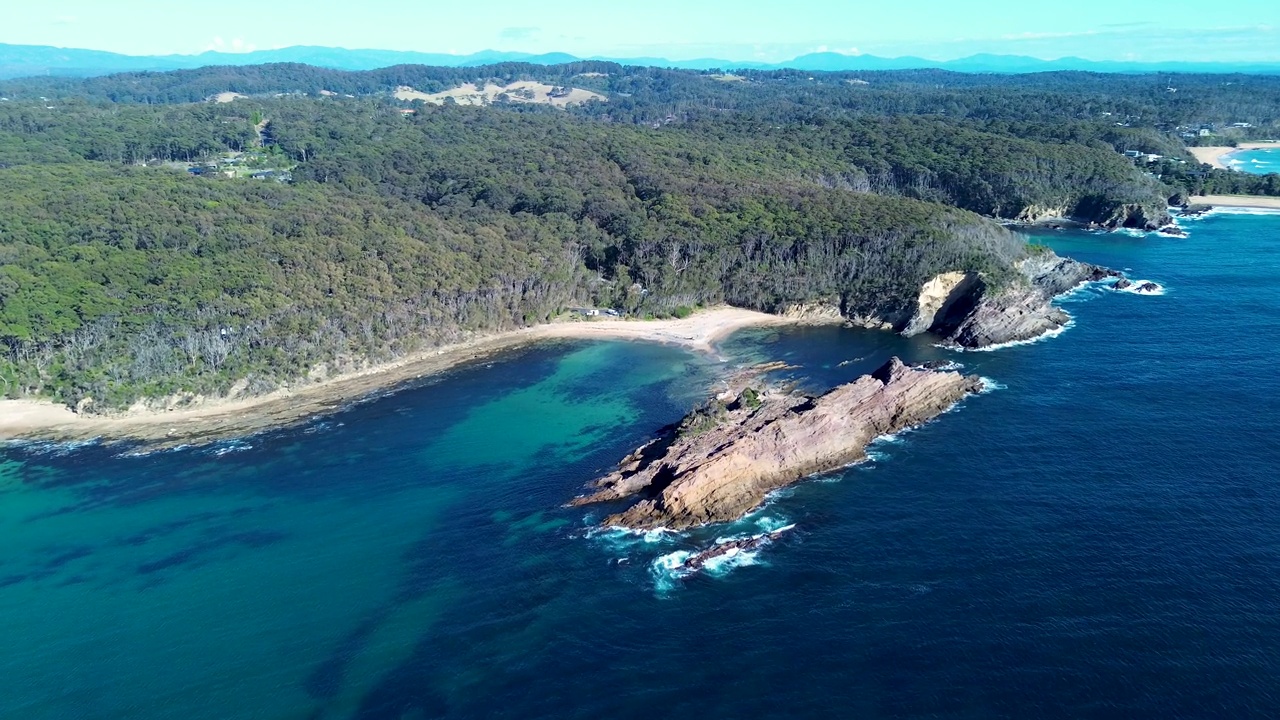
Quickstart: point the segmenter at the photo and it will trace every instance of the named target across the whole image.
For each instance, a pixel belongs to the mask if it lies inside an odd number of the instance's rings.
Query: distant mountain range
[[[216,65],[229,66],[289,62],[343,70],[367,70],[402,64],[415,64],[450,67],[465,67],[507,62],[524,62],[548,65],[585,60],[603,60],[622,64],[699,70],[724,69],[831,71],[867,71],[935,68],[960,72],[1017,73],[1071,70],[1116,73],[1182,72],[1280,74],[1280,61],[1269,63],[1138,62],[1094,61],[1071,57],[1049,60],[1009,55],[981,54],[949,61],[936,61],[915,57],[885,57],[831,53],[806,54],[782,63],[745,62],[711,58],[677,61],[651,57],[625,58],[596,57],[582,58],[563,53],[536,54],[488,50],[468,55],[380,50],[350,50],[341,48],[301,46],[241,53],[208,52],[192,55],[134,56],[101,51],[43,46],[0,44],[0,79],[45,75],[83,77],[138,71],[164,71]]]

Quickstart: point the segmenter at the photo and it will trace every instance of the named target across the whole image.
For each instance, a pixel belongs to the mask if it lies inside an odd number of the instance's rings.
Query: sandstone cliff
[[[1029,340],[1064,327],[1071,317],[1051,303],[1053,299],[1085,282],[1120,276],[1114,271],[1045,252],[1022,260],[1016,267],[1020,275],[1013,283],[994,288],[976,274],[948,273],[939,276],[922,288],[917,313],[899,329],[907,336],[928,332],[963,347],[972,348]]]
[[[677,529],[737,519],[759,505],[768,493],[813,473],[836,468],[865,457],[865,448],[874,438],[926,422],[982,387],[980,379],[962,374],[908,367],[895,357],[878,370],[817,397],[775,391],[761,395],[750,389],[693,412],[679,425],[667,429],[660,438],[628,455],[614,472],[594,482],[592,493],[572,501],[576,505],[636,498],[630,508],[606,518],[602,524],[640,529],[659,527]]]

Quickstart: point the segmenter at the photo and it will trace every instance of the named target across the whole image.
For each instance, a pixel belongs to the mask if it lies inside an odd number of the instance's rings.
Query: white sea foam
[[[857,465],[865,465],[888,460],[889,454],[871,449],[865,451],[866,458],[865,462],[857,463]],[[832,481],[838,480],[839,478],[832,478]]]
[[[582,535],[589,539],[598,539],[618,545],[628,545],[633,546],[639,544],[653,545],[672,541],[684,536],[683,533],[663,527],[644,530],[617,526],[595,526],[587,529]],[[587,518],[583,521],[588,524],[591,520]]]
[[[1007,386],[989,377],[981,376],[980,380],[982,384],[982,389],[979,394],[986,394],[1000,390],[1005,390],[1009,388]]]
[[[730,548],[722,555],[707,559],[698,570],[690,568],[685,564],[700,551],[681,549],[657,556],[649,566],[655,589],[661,595],[666,595],[677,587],[680,581],[695,574],[700,573],[713,577],[723,577],[736,568],[764,564],[759,560],[761,550],[772,543],[772,538],[765,536],[775,533],[782,533],[794,529],[795,525],[784,521],[782,525],[774,525],[778,520],[761,518],[755,524],[759,532],[746,532],[717,537],[712,544],[706,547],[703,551],[731,542],[753,539],[763,540],[759,546],[752,549]]]
[[[1131,286],[1118,290],[1118,292],[1143,296],[1162,296],[1166,294],[1167,288],[1161,284],[1154,281],[1139,279],[1130,280]],[[1137,289],[1149,283],[1157,286],[1157,289],[1153,291],[1142,291]]]
[[[1131,237],[1142,238],[1154,232],[1146,230],[1134,228],[1119,228],[1111,232],[1115,234],[1125,235]]]
[[[952,343],[936,343],[934,347],[960,352],[991,352],[1008,348],[1036,344],[1057,337],[1075,325],[1075,319],[1069,316],[1068,322],[1061,326],[1047,331],[1036,337],[1028,339],[995,344],[980,348],[968,348]]]
[[[791,530],[795,528],[795,523],[791,523],[787,519],[779,517],[778,518],[766,517],[758,520],[756,524],[763,532],[783,532]]]
[[[668,573],[673,573],[678,572],[682,569],[684,564],[695,553],[687,550],[679,550],[659,556],[652,561],[652,567],[658,570]]]
[[[218,457],[229,454],[251,450],[254,446],[242,440],[233,440],[231,441],[219,443],[209,448],[208,454]]]
[[[304,434],[314,434],[330,430],[336,427],[344,427],[346,423],[339,421],[321,420],[314,423],[302,430]]]
[[[727,574],[735,568],[749,566],[758,564],[759,550],[746,550],[734,549],[723,555],[708,560],[703,567],[703,572],[714,577],[721,577]]]
[[[69,441],[47,441],[14,439],[0,442],[0,445],[16,448],[33,455],[61,457],[84,448],[100,444],[102,438],[92,438],[87,440]]]
[[[654,587],[659,596],[667,595],[678,587],[680,581],[689,574],[682,570],[684,562],[694,553],[686,550],[678,550],[655,558],[650,565],[649,572],[653,579]]]

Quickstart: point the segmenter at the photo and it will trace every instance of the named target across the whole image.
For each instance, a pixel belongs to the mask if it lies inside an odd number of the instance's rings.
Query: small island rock
[[[738,519],[761,504],[768,493],[811,475],[864,459],[866,446],[876,438],[927,422],[983,386],[980,377],[909,367],[894,357],[876,371],[817,397],[794,393],[743,391],[734,401],[719,400],[694,411],[678,425],[667,428],[658,439],[636,450],[621,462],[617,470],[593,483],[593,493],[574,500],[571,505],[637,499],[629,508],[605,518],[602,524],[637,529],[665,528],[678,529]]]

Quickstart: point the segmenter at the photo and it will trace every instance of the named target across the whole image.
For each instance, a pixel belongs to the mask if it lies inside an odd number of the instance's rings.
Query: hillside
[[[943,272],[979,277],[992,293],[1024,281],[1015,266],[1033,252],[1021,237],[986,219],[1074,215],[1115,226],[1160,224],[1169,195],[1179,192],[1116,152],[1123,144],[1175,142],[1158,126],[1207,102],[1221,114],[1252,112],[1263,125],[1277,118],[1268,80],[1242,92],[1204,83],[1203,97],[1107,93],[1146,81],[1064,76],[1040,89],[1005,78],[890,73],[856,84],[835,75],[810,81],[787,73],[757,73],[731,84],[698,73],[583,63],[533,70],[525,64],[473,69],[405,67],[363,74],[289,65],[6,84],[0,115],[0,373],[8,397],[39,395],[100,410],[180,392],[259,393],[314,375],[358,367],[477,334],[541,323],[575,306],[609,307],[633,316],[666,315],[720,301],[771,312],[819,302],[855,319],[910,317],[922,286]],[[394,98],[398,86],[428,95],[488,81],[586,90],[607,99],[562,107],[508,101],[473,107]],[[1116,126],[1100,108],[1146,107],[1151,125]],[[232,91],[249,96],[218,104],[203,99]]]

